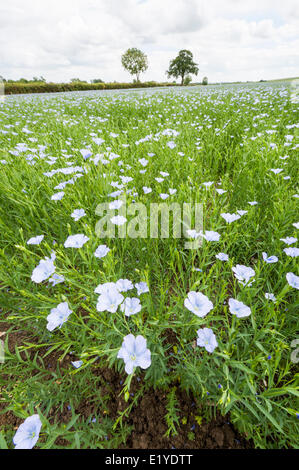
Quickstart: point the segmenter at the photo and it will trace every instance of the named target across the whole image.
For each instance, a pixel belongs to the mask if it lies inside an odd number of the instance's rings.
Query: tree
[[[208,77],[205,76],[204,78],[203,76],[202,85],[208,85]]]
[[[81,80],[80,78],[72,78],[70,81],[70,83],[88,83],[84,80]]]
[[[189,75],[187,75],[184,79],[184,85],[186,85],[186,86],[190,84],[192,81],[192,77]]]
[[[129,48],[122,56],[121,61],[124,68],[132,75],[136,75],[137,82],[140,82],[139,77],[141,73],[146,71],[148,67],[148,60],[146,55],[140,50],[136,48]]]
[[[193,60],[193,54],[188,50],[181,50],[176,58],[171,61],[170,64],[169,69],[166,73],[168,76],[168,78],[173,77],[177,78],[181,76],[181,85],[183,85],[186,74],[193,74],[197,75],[199,70],[197,64]]]
[[[32,81],[35,82],[41,82],[46,83],[46,79],[42,76],[38,77],[40,78],[36,77],[33,77]]]
[[[100,79],[92,79],[91,82],[93,84],[104,83],[104,81]]]

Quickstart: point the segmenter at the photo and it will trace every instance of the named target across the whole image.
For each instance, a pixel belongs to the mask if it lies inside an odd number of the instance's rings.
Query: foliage
[[[159,83],[150,81],[152,82],[126,83],[120,83],[116,82],[110,83],[95,83],[91,84],[80,82],[70,83],[66,84],[46,83],[47,84],[39,83],[32,83],[26,84],[16,83],[12,84],[8,83],[5,84],[5,94],[9,95],[9,94],[44,93],[75,91],[113,89],[147,88],[148,87],[175,86],[175,84],[167,82],[165,83]]]
[[[187,75],[184,79],[184,85],[186,85],[186,86],[190,84],[192,81],[192,77],[189,75]]]
[[[1,79],[6,83],[13,83],[18,84],[23,83],[46,83],[46,79],[43,76],[39,77],[34,77],[31,79],[27,79],[23,78],[17,79],[19,80],[6,79],[0,76],[0,80]]]
[[[136,75],[136,81],[139,82],[140,80],[140,74],[146,71],[148,67],[148,60],[146,54],[140,50],[136,48],[130,48],[123,54],[121,59],[122,65],[131,75]]]
[[[298,375],[292,357],[292,342],[297,338],[298,292],[287,283],[287,272],[298,273],[297,260],[285,254],[283,238],[298,236],[298,183],[297,137],[298,107],[291,100],[287,84],[267,84],[241,86],[197,87],[105,93],[62,94],[57,96],[7,97],[0,105],[2,129],[0,136],[0,311],[1,333],[10,327],[19,332],[22,342],[14,351],[5,338],[5,363],[0,365],[1,414],[6,410],[22,419],[40,411],[44,423],[37,448],[107,448],[124,444],[132,429],[123,424],[121,413],[117,422],[109,417],[107,403],[114,390],[97,370],[114,369],[123,382],[128,414],[146,389],[152,387],[166,395],[165,419],[170,434],[180,431],[177,420],[179,413],[174,386],[193,393],[202,408],[193,412],[203,417],[216,408],[223,414],[229,414],[231,422],[260,448],[285,448],[298,446]],[[126,192],[128,201],[142,202],[148,207],[166,193],[175,202],[197,201],[203,204],[205,231],[217,231],[222,235],[217,243],[204,240],[200,250],[187,250],[182,239],[133,239],[129,238],[101,239],[94,233],[97,222],[96,207],[101,202],[112,201],[111,193],[119,189]],[[141,311],[128,317],[119,309],[114,313],[98,311],[95,288],[100,284],[129,278],[134,284],[145,281],[150,291],[140,295]],[[132,398],[123,360],[117,358],[124,337],[130,334],[143,336],[151,353],[151,366],[144,370],[137,367],[135,374],[139,387]],[[39,284],[32,282],[32,272],[54,250],[56,255],[55,267],[65,281],[54,286],[46,281]],[[186,309],[185,300],[189,291],[199,291],[211,300],[213,307],[204,319]],[[67,302],[72,313],[61,327],[51,332],[47,329],[47,316],[61,302]],[[212,329],[219,345],[211,353],[197,344],[197,331],[204,327]],[[239,283],[232,270],[237,264],[249,266],[255,271],[254,282],[245,286]],[[232,297],[251,307],[251,315],[243,319],[231,315],[228,301]],[[80,249],[65,248],[66,238],[77,233],[85,234],[90,240]],[[11,447],[15,428],[8,424],[0,431],[0,448]],[[94,405],[97,415],[83,416],[80,410],[85,401]],[[105,242],[111,250],[101,260],[94,256],[97,247]],[[245,212],[241,217],[228,224],[221,214]],[[263,252],[279,257],[278,263],[268,264],[263,258]],[[86,216],[76,222],[71,215],[77,209],[85,209]],[[44,234],[44,240],[38,245],[27,245],[28,239]],[[52,197],[65,183],[64,198],[54,201]],[[217,258],[220,252],[229,254],[227,262]],[[65,359],[83,362],[78,369]],[[266,298],[265,293],[275,293],[276,301]],[[92,154],[84,160],[81,149]],[[145,195],[144,187],[153,191]],[[97,84],[105,89],[110,84]],[[146,168],[139,161],[145,158]],[[36,88],[51,86],[36,84]]]
[[[87,81],[83,80],[82,80],[79,78],[72,78],[70,81],[70,83],[87,83]]]
[[[167,412],[165,416],[166,423],[168,428],[165,435],[169,437],[172,435],[177,435],[178,433],[177,428],[179,425],[179,405],[178,401],[176,397],[176,387],[173,387],[167,395],[167,401],[166,408]]]
[[[171,61],[169,67],[168,71],[166,73],[168,78],[173,77],[177,78],[181,76],[181,84],[183,85],[186,74],[193,74],[197,75],[199,70],[197,64],[193,60],[193,54],[188,50],[181,50],[176,58]]]
[[[202,81],[202,85],[208,85],[208,77],[203,77]]]

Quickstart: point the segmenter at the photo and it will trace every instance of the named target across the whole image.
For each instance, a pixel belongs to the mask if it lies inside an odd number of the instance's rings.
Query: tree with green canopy
[[[197,64],[193,60],[193,54],[188,50],[181,50],[176,58],[171,61],[167,72],[168,78],[172,77],[176,78],[181,77],[181,85],[183,85],[186,74],[192,74],[197,75],[199,70]]]
[[[124,68],[132,75],[136,75],[137,82],[139,82],[140,73],[145,72],[148,67],[148,60],[146,55],[140,50],[136,48],[129,48],[122,56],[121,61]]]

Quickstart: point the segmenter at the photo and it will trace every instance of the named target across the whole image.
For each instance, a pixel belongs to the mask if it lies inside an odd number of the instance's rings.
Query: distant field
[[[292,77],[290,78],[284,78],[278,79],[268,80],[268,82],[272,82],[281,81],[286,82],[288,81],[299,80],[299,77]]]
[[[0,384],[0,448],[13,448],[16,430],[25,419],[37,413],[42,424],[36,448],[248,448],[294,448],[298,446],[298,292],[299,284],[298,257],[298,146],[299,110],[290,93],[289,83],[267,83],[114,91],[103,90],[47,95],[6,96],[0,103],[0,346],[2,353]],[[180,235],[175,237],[174,224],[178,217],[170,212],[168,232],[151,232],[150,210],[158,202],[166,213],[170,205],[202,204],[203,228],[195,226],[195,215],[185,220]],[[167,225],[160,214],[157,224],[161,231]],[[106,227],[115,228],[115,236],[109,238]],[[98,223],[106,214],[106,225]],[[187,243],[197,243],[192,250]]]
[[[169,87],[180,86],[174,83],[167,82],[165,83],[152,82],[128,83],[99,83],[95,84],[83,83],[38,83],[34,82],[30,83],[5,83],[4,90],[5,95],[26,94],[49,93],[55,93],[81,91],[118,90],[129,89]],[[288,83],[299,79],[295,77],[295,78],[278,79],[266,81],[252,82],[237,82],[210,84],[219,86],[220,85],[225,86],[234,85],[234,84],[247,86],[251,84],[269,83],[276,82],[283,82]],[[202,86],[202,83],[194,83],[189,86]]]

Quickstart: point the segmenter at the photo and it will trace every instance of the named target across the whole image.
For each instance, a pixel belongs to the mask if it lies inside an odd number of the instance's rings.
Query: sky
[[[151,80],[166,81],[169,64],[181,49],[190,49],[199,68],[198,76],[192,81],[200,81],[207,75],[209,82],[242,81],[282,78],[299,76],[299,0],[11,0],[0,0],[0,75],[7,79],[30,78],[43,75],[47,81],[66,82],[73,78],[88,80],[99,78],[105,81],[132,81],[132,76],[121,66],[121,56],[128,48],[137,47],[147,55],[149,64],[148,70],[140,77],[142,81]]]

